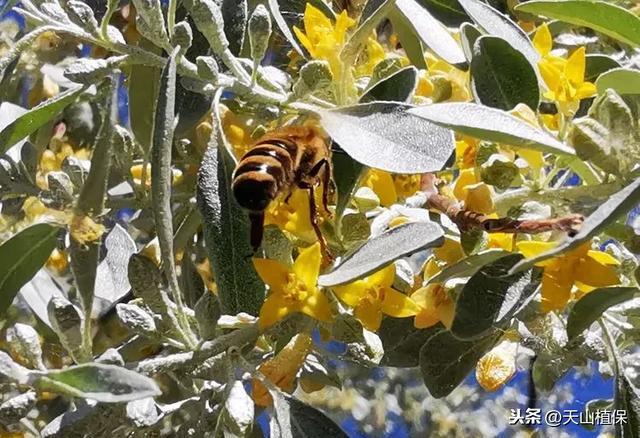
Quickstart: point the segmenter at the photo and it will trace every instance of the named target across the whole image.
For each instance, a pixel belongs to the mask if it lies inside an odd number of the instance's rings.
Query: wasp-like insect
[[[317,218],[318,212],[316,204],[315,189],[322,184],[322,207],[328,212],[328,195],[331,178],[331,151],[327,139],[314,128],[306,126],[293,126],[278,129],[263,135],[242,158],[234,171],[232,188],[235,198],[240,206],[248,210],[251,223],[251,244],[255,253],[261,244],[263,233],[264,211],[273,200],[282,195],[288,198],[295,187],[308,190],[311,223],[325,254],[328,254],[326,241],[321,233]]]

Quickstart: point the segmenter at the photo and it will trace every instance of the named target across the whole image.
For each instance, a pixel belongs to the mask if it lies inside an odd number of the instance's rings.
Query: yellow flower
[[[439,89],[442,85],[442,79],[446,80],[449,84],[451,88],[450,92],[445,93],[445,99],[437,98],[438,101],[442,100],[463,102],[471,100],[471,95],[469,87],[469,73],[461,70],[428,53],[424,56],[428,67],[428,72],[425,72],[420,79],[416,92],[416,96],[430,97],[435,98],[437,93],[443,93]]]
[[[376,65],[380,62],[385,59],[386,55],[385,51],[382,45],[377,41],[375,37],[369,37],[366,44],[363,52],[364,58],[364,62],[359,63],[355,70],[356,77],[371,76]]]
[[[513,251],[515,234],[505,233],[488,233],[487,248],[494,249],[502,249],[506,251]]]
[[[420,306],[420,310],[415,317],[414,323],[415,327],[421,329],[430,327],[442,322],[448,328],[450,328],[455,314],[455,305],[449,296],[446,289],[440,284],[436,283],[421,288],[411,295],[411,299]]]
[[[22,209],[25,214],[26,219],[31,222],[35,221],[37,219],[41,216],[48,212],[49,210],[39,198],[34,196],[31,196],[26,199],[22,205]]]
[[[264,330],[292,313],[300,312],[321,321],[327,322],[331,321],[332,317],[329,301],[325,295],[318,289],[317,284],[321,262],[321,255],[320,244],[316,243],[302,251],[295,261],[293,267],[289,269],[277,261],[266,259],[254,259],[254,265],[258,274],[269,287],[270,291],[260,311],[259,320],[259,328]]]
[[[226,138],[233,148],[234,155],[239,159],[247,153],[253,144],[253,140],[246,120],[244,120],[229,110],[225,110],[222,116],[222,128]],[[207,132],[208,127],[205,125],[200,128],[201,132],[198,133],[199,136],[205,136]]]
[[[202,262],[196,264],[196,270],[200,276],[206,288],[213,293],[217,293],[217,287],[214,281],[209,259],[205,258]]]
[[[484,355],[478,362],[476,366],[476,377],[480,386],[487,391],[491,392],[495,391],[509,381],[516,371],[516,344],[511,342],[503,342]]]
[[[260,365],[258,369],[261,373],[275,385],[283,391],[290,394],[294,391],[296,375],[302,366],[312,346],[312,340],[310,336],[306,334],[299,334],[292,338],[289,342],[282,350],[271,359]],[[257,405],[266,407],[271,405],[273,401],[266,387],[258,380],[254,378],[252,396]]]
[[[265,211],[265,225],[273,224],[296,237],[307,242],[314,242],[317,237],[312,226],[308,191],[302,189],[294,188],[287,202],[285,202],[287,195],[282,195],[271,202]],[[318,219],[322,220],[324,212],[321,207],[321,195],[322,189],[315,190],[316,202],[320,214]]]
[[[95,222],[91,217],[84,215],[74,215],[70,224],[70,235],[75,241],[81,244],[87,244],[99,241],[105,230],[104,225]]]
[[[151,164],[147,163],[145,168],[142,164],[133,165],[130,169],[130,173],[132,178],[135,185],[138,186],[142,185],[142,178],[144,172],[145,182],[145,187],[150,188],[151,186]],[[178,169],[173,168],[171,169],[172,175],[172,184],[176,185],[181,183],[183,179],[183,175],[182,171]],[[145,170],[143,173],[143,169]]]
[[[49,257],[46,263],[47,267],[55,271],[56,273],[61,274],[65,271],[68,265],[67,255],[66,255],[65,251],[61,251],[55,248]]]
[[[407,296],[391,287],[395,277],[395,265],[392,264],[365,278],[346,285],[333,287],[333,289],[337,296],[347,305],[354,308],[354,313],[357,319],[370,331],[376,331],[380,326],[383,314],[399,318],[415,316],[420,308]]]
[[[464,201],[465,208],[472,211],[487,214],[492,213],[494,209],[493,194],[493,189],[485,183],[478,181],[474,169],[465,169],[461,171],[459,176],[455,183],[453,191],[454,196],[459,200]]]
[[[463,249],[459,241],[455,240],[450,237],[446,237],[443,245],[434,249],[433,253],[436,259],[443,262],[447,265],[455,263],[459,261],[465,257]]]
[[[463,136],[460,140],[456,141],[456,147],[455,145],[457,166],[460,170],[465,169],[473,168],[475,165],[476,156],[478,147],[478,140],[471,138],[472,137]]]
[[[342,69],[342,63],[340,57],[341,50],[346,40],[347,30],[355,25],[355,21],[349,17],[344,9],[336,18],[335,26],[319,9],[307,2],[305,9],[303,21],[304,25],[304,32],[295,26],[293,28],[295,34],[300,42],[307,50],[313,59],[320,59],[328,62],[334,77],[341,77]]]
[[[586,61],[585,48],[581,47],[576,50],[566,59],[551,54],[552,44],[551,34],[546,23],[539,27],[533,39],[534,46],[542,56],[538,63],[541,75],[549,88],[544,94],[545,98],[555,101],[560,112],[571,117],[577,110],[580,99],[590,97],[596,93],[596,88],[594,84],[584,80]]]
[[[531,168],[539,171],[545,165],[543,152],[519,147],[514,149],[518,152],[516,153],[527,162]],[[540,126],[535,112],[525,104],[520,103],[509,113],[535,127],[539,128]]]
[[[535,266],[544,267],[544,273],[542,283],[542,307],[544,312],[563,309],[570,298],[572,289],[574,285],[583,292],[589,292],[594,288],[614,285],[619,283],[619,278],[615,268],[620,262],[608,253],[591,249],[591,242],[587,242],[577,248],[553,258],[539,262]],[[553,242],[529,241],[517,242],[517,249],[527,258],[531,258],[554,248],[557,244]]]
[[[396,174],[393,179],[396,192],[398,196],[402,198],[406,198],[413,195],[420,189],[421,175],[417,174]]]
[[[396,188],[392,175],[388,172],[376,169],[370,169],[366,175],[363,185],[372,189],[376,194],[380,200],[380,205],[387,207],[393,205],[398,199]]]

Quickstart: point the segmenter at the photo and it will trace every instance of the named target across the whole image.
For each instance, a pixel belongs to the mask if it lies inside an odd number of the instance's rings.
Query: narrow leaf
[[[385,318],[378,332],[379,336],[384,348],[384,355],[380,365],[395,367],[405,367],[409,368],[419,366],[419,357],[416,353],[428,340],[446,330],[441,324],[425,329],[418,329],[414,327],[414,323],[412,318]]]
[[[596,82],[600,75],[608,71],[622,67],[616,60],[609,56],[598,54],[586,54],[585,77],[585,81],[592,82]]]
[[[466,60],[463,51],[447,29],[424,8],[419,5],[415,0],[397,0],[395,6],[400,13],[406,18],[425,45],[435,52],[436,54],[450,64],[465,64]]]
[[[379,81],[365,91],[360,100],[363,103],[378,101],[408,102],[416,88],[418,80],[418,72],[415,67],[409,66],[394,73],[386,78]]]
[[[534,0],[516,6],[516,11],[533,14],[563,21],[575,25],[587,27],[602,33],[610,37],[634,46],[640,46],[640,18],[631,12],[608,2],[600,1],[572,0]]]
[[[534,109],[538,107],[540,91],[535,71],[522,53],[512,47],[508,42],[501,38],[490,36],[482,36],[476,40],[471,65],[472,89],[478,102],[487,106],[508,111],[520,103],[523,103]]]
[[[32,373],[31,378],[39,390],[64,394],[72,396],[91,399],[105,403],[113,403],[126,402],[160,395],[161,391],[155,381],[148,377],[139,374],[135,372],[118,366],[96,363],[89,363],[58,370],[52,370],[42,373]]]
[[[219,110],[219,102],[222,90],[221,88],[214,98],[213,111],[213,124],[214,129],[208,149],[203,159],[199,174],[197,191],[198,203],[203,219],[204,232],[207,249],[223,310],[227,314],[236,314],[242,311],[257,315],[264,297],[264,285],[257,275],[251,261],[252,250],[249,240],[250,226],[247,213],[236,203],[231,186],[231,177],[236,164],[223,135]]]
[[[347,436],[340,428],[337,424],[320,411],[315,408],[292,397],[285,397],[289,405],[289,410],[292,436],[298,438],[347,438]]]
[[[420,39],[410,21],[403,15],[397,9],[393,8],[388,15],[393,27],[394,31],[398,36],[400,42],[411,64],[420,69],[427,69],[427,66],[424,55],[424,49]]]
[[[442,228],[437,224],[430,222],[415,222],[401,225],[371,239],[340,263],[340,265],[331,272],[320,276],[318,284],[326,287],[344,284],[365,276],[387,265],[398,258],[425,248],[440,246],[444,241]]]
[[[535,264],[558,255],[574,248],[588,241],[616,220],[622,215],[628,212],[640,202],[640,177],[612,196],[592,213],[584,222],[579,232],[573,237],[569,238],[552,250],[539,255],[534,258],[524,260],[513,267],[512,272],[530,267]]]
[[[20,288],[30,281],[44,264],[57,244],[57,238],[58,228],[48,224],[43,223],[30,226],[11,237],[0,246],[0,316],[4,315]]]
[[[409,112],[444,127],[450,128],[456,131],[479,139],[512,145],[562,155],[576,155],[573,150],[549,134],[504,111],[470,103],[441,103],[413,108]]]
[[[620,68],[615,68],[600,75],[596,82],[598,94],[604,94],[607,89],[613,89],[619,94],[640,94],[640,71],[632,69]]]
[[[460,35],[461,45],[467,59],[467,61],[471,62],[473,57],[473,49],[475,42],[482,34],[480,30],[475,26],[469,23],[465,23],[460,26]]]
[[[522,259],[521,254],[511,254],[484,266],[469,279],[462,289],[456,303],[454,320],[450,329],[452,334],[458,338],[467,340],[482,336],[509,319],[521,302],[533,294],[537,286],[531,271],[523,271],[508,275],[509,269]]]
[[[626,414],[626,421],[616,421],[615,428],[615,436],[623,438],[637,438],[640,433],[640,391],[638,388],[628,376],[623,373],[616,376],[615,398],[614,405],[615,412],[621,412]]]
[[[295,51],[301,56],[306,59],[308,54],[304,51],[298,43],[296,39],[291,31],[280,10],[280,7],[277,0],[268,0],[268,5],[271,13],[278,27],[286,39]]]
[[[19,117],[0,132],[0,153],[3,153],[16,143],[37,130],[60,114],[63,109],[69,105],[84,91],[85,87],[79,86],[61,93],[56,96],[41,103]]]
[[[636,287],[608,287],[594,290],[588,293],[575,303],[569,315],[567,323],[567,334],[570,340],[574,338],[590,327],[592,323],[596,321],[608,308],[632,299],[639,291]]]
[[[486,251],[468,256],[456,263],[447,266],[441,271],[431,278],[427,279],[429,284],[442,283],[451,278],[455,278],[472,276],[479,269],[484,266],[509,254],[508,252],[500,249],[491,249]]]
[[[153,118],[160,79],[161,70],[154,66],[149,66],[141,64],[135,64],[130,67],[130,71],[128,79],[128,92],[130,121],[131,129],[136,139],[145,151],[150,150],[151,146],[153,127]],[[153,44],[142,38],[140,43],[140,47],[146,50],[154,51],[160,51]]]
[[[438,171],[444,166],[454,149],[453,135],[451,131],[437,126],[412,115],[409,110],[410,106],[397,103],[374,102],[333,110],[318,110],[322,125],[333,140],[353,158],[357,161],[368,166],[396,173],[420,173]]]
[[[534,69],[537,69],[537,62],[540,56],[533,46],[530,39],[522,29],[508,17],[504,15],[489,5],[478,0],[458,0],[460,4],[464,9],[483,30],[492,35],[500,37],[507,41],[525,56]]]

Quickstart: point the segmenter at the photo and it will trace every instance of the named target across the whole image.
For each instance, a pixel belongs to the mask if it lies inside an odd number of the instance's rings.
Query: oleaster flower
[[[383,314],[399,318],[408,317],[416,315],[420,309],[409,297],[391,287],[395,277],[395,265],[392,264],[363,279],[341,286],[333,287],[334,292],[344,303],[353,308],[356,317],[369,331],[375,331],[380,327]]]
[[[307,242],[314,242],[317,238],[311,222],[309,196],[306,190],[294,188],[290,196],[286,195],[280,196],[273,201],[267,208],[265,212],[265,225],[273,224],[282,230],[287,232],[298,238]],[[321,196],[322,189],[318,188],[315,192],[319,215],[317,220],[322,221],[325,213],[321,207]]]
[[[308,334],[302,333],[292,338],[286,346],[272,358],[261,364],[258,369],[261,373],[275,385],[283,391],[290,394],[294,391],[296,377],[306,358],[312,347],[312,339]],[[262,406],[270,406],[273,401],[266,387],[258,379],[254,379],[252,396],[257,405]]]
[[[516,362],[517,344],[509,341],[504,341],[483,356],[476,365],[476,378],[484,390],[492,392],[495,391],[509,381],[516,371]]]
[[[343,66],[340,57],[341,50],[346,41],[347,31],[356,24],[348,15],[344,9],[336,18],[335,25],[322,11],[307,2],[305,9],[303,21],[304,27],[304,32],[300,29],[294,26],[293,29],[296,36],[301,43],[307,50],[313,59],[321,59],[328,62],[334,77],[341,77],[342,70]]]
[[[542,284],[542,308],[544,312],[563,309],[571,297],[572,289],[574,285],[582,292],[590,292],[594,288],[615,285],[619,283],[619,277],[615,269],[620,263],[617,259],[605,252],[591,249],[591,242],[587,242],[574,249],[555,257],[540,262],[535,265],[544,268]],[[558,243],[535,241],[522,241],[517,243],[517,248],[526,258],[531,258],[555,248]]]
[[[420,329],[430,327],[442,322],[447,328],[451,327],[455,311],[455,304],[449,296],[447,290],[441,284],[435,283],[419,289],[411,295],[411,299],[419,305],[420,309],[415,317],[414,322],[415,327]]]
[[[331,308],[328,299],[317,286],[322,256],[319,242],[301,251],[291,269],[274,260],[266,259],[253,259],[256,271],[262,279],[269,287],[269,293],[260,311],[259,318],[259,326],[261,330],[266,329],[290,314],[300,312],[323,322],[330,322],[332,318]]]
[[[364,179],[363,186],[371,188],[378,197],[382,206],[388,207],[394,204],[401,198],[406,198],[416,193],[420,187],[420,175],[410,175],[400,174],[392,175],[391,173],[377,169],[370,169],[367,173]]]
[[[581,47],[576,50],[566,59],[551,54],[553,40],[546,22],[539,27],[533,39],[534,46],[542,56],[538,63],[541,75],[549,88],[544,94],[545,98],[555,101],[560,112],[568,116],[573,116],[579,107],[579,100],[592,96],[597,92],[594,84],[584,80],[586,63],[585,48]]]
[[[493,188],[485,183],[480,181],[476,175],[474,169],[463,169],[460,174],[454,185],[453,192],[454,196],[459,200],[464,201],[465,208],[472,211],[487,214],[494,212],[493,192]]]

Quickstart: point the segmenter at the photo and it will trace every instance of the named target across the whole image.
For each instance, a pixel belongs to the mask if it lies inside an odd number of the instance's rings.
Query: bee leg
[[[322,178],[322,186],[323,190],[322,195],[322,200],[323,208],[331,217],[332,213],[328,208],[328,196],[330,188],[331,180],[331,164],[329,160],[325,158],[316,163],[313,167],[309,172],[309,176],[316,178],[323,169],[324,171]]]
[[[321,246],[322,251],[328,259],[333,260],[333,257],[329,251],[327,243],[320,229],[317,218],[318,214],[317,208],[315,200],[315,189],[313,185],[305,182],[300,184],[299,183],[299,187],[307,190],[308,191],[310,211],[310,218],[312,226],[319,241]]]
[[[250,241],[254,254],[257,252],[262,242],[264,227],[263,225],[264,221],[264,212],[259,211],[257,212],[250,212],[249,216],[251,228],[250,229]]]

